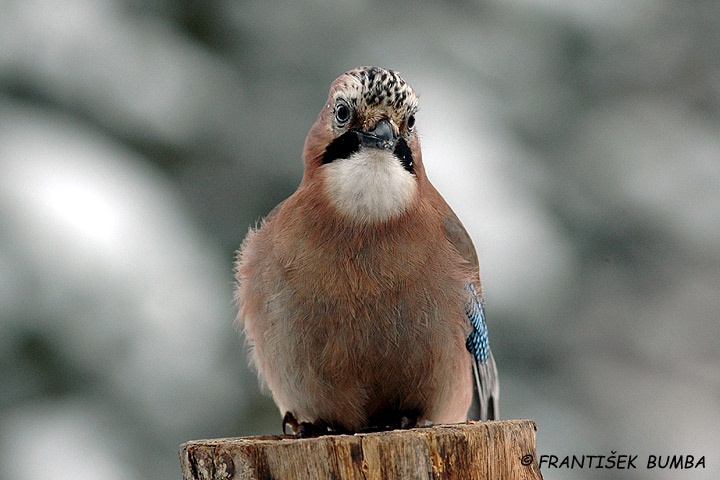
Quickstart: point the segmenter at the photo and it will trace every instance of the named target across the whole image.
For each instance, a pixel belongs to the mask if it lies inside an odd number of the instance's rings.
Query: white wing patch
[[[339,212],[355,220],[369,223],[387,221],[404,213],[412,201],[417,189],[415,176],[403,168],[399,161],[390,151],[371,148],[363,148],[346,159],[340,159],[323,166],[325,181],[325,191],[330,201]]]

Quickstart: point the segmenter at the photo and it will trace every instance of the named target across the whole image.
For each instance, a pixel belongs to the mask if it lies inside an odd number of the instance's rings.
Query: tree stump
[[[373,479],[506,479],[519,480],[542,479],[536,456],[535,434],[537,427],[532,420],[476,422],[351,435],[331,435],[301,440],[291,436],[272,436],[198,440],[185,443],[180,448],[181,466],[184,480],[276,479],[331,479],[335,480],[356,479],[368,480]]]

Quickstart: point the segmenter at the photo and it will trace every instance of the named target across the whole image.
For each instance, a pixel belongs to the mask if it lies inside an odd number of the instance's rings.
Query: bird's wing
[[[493,420],[498,418],[498,408],[499,386],[496,364],[489,345],[488,332],[483,305],[475,290],[474,286],[471,282],[466,288],[469,293],[469,301],[466,305],[466,314],[472,329],[466,340],[466,346],[473,359],[472,365],[476,388],[478,405],[474,407],[473,415],[481,420]]]
[[[465,286],[468,292],[465,309],[468,320],[472,330],[466,340],[466,346],[473,359],[472,363],[476,394],[469,415],[470,419],[490,420],[497,419],[499,414],[498,408],[499,388],[497,369],[489,344],[488,333],[482,298],[478,291],[481,287],[478,268],[478,261],[476,251],[469,235],[455,214],[450,210],[446,217],[445,228],[447,238],[460,254],[476,271],[473,281]]]

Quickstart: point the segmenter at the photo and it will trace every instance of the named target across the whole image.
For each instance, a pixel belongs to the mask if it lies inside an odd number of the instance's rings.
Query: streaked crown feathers
[[[331,101],[327,106],[333,109],[339,100],[345,101],[361,118],[374,117],[367,114],[372,111],[384,111],[396,124],[400,124],[411,115],[415,114],[418,108],[418,97],[408,83],[400,76],[398,72],[377,67],[360,67],[347,72],[336,80],[332,87]]]

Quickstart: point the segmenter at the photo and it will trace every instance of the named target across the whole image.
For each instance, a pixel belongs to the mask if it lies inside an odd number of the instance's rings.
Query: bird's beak
[[[362,131],[358,130],[357,132],[361,145],[368,147],[381,149],[394,150],[399,136],[396,136],[388,119],[383,118],[371,129],[367,131]]]

